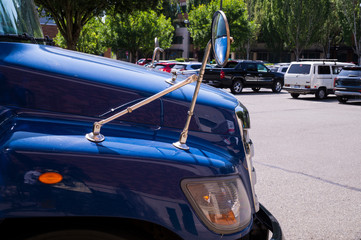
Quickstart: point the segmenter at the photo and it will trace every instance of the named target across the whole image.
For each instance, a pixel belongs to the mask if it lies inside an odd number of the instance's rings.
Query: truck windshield
[[[346,69],[342,70],[339,74],[339,76],[354,77],[361,77],[361,68],[357,68],[359,69]]]
[[[43,35],[39,21],[38,16],[36,11],[32,0],[1,0],[0,5],[0,35],[21,35],[25,34],[35,38],[43,38]]]
[[[309,64],[292,64],[289,69],[288,72],[288,73],[295,74],[308,74],[310,73],[311,65]]]

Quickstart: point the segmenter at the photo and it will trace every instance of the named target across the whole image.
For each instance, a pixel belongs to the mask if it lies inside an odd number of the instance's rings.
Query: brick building
[[[40,22],[43,32],[44,36],[48,36],[52,39],[55,38],[58,32],[58,29],[54,21],[47,18],[40,18]]]

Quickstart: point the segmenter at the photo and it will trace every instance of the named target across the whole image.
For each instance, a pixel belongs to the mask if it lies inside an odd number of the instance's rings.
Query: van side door
[[[317,88],[321,87],[325,87],[328,89],[333,89],[333,80],[332,76],[331,67],[330,65],[317,65],[316,78],[315,86],[317,86]]]

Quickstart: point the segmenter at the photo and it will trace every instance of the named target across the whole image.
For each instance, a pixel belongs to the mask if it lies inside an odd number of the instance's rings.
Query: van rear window
[[[310,73],[311,65],[309,64],[292,64],[289,68],[288,73],[295,74],[308,74]]]

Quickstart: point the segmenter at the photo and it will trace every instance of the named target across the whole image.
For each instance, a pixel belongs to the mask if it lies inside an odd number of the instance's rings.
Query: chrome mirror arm
[[[184,128],[181,134],[178,142],[173,143],[174,146],[180,149],[185,150],[189,150],[189,148],[186,144],[187,139],[188,135],[189,127],[192,116],[193,115],[195,106],[199,91],[203,78],[206,66],[209,56],[212,44],[211,45],[211,40],[210,40],[207,45],[201,67],[194,92],[191,104],[189,109],[188,114],[187,120]]]
[[[192,75],[186,79],[185,80],[173,85],[166,89],[145,99],[142,101],[133,105],[114,115],[100,121],[96,122],[94,122],[93,127],[93,131],[87,134],[86,133],[86,137],[89,141],[96,142],[100,142],[104,141],[105,137],[100,133],[101,127],[105,124],[128,113],[132,112],[138,108],[143,106],[169,93],[175,90],[193,82],[197,81],[197,77],[196,75]]]
[[[159,47],[155,47],[152,58],[152,61],[151,66],[154,67],[154,62],[158,52],[161,51],[159,52],[164,52],[164,50],[163,49]],[[159,61],[159,59],[156,60]]]

